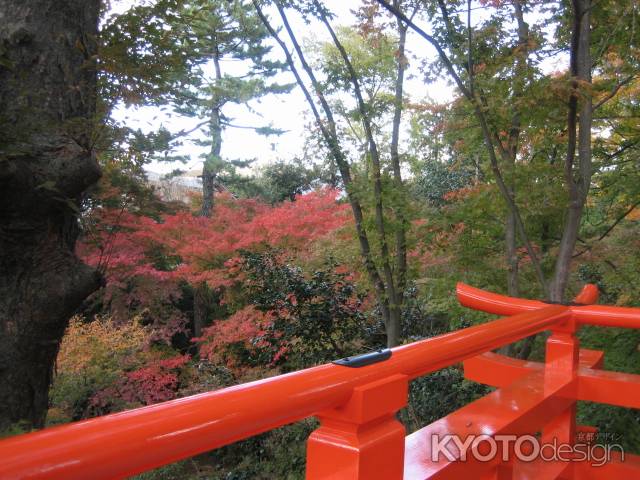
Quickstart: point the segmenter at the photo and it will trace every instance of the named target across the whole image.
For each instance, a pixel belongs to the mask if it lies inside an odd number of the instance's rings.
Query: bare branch
[[[592,112],[599,108],[607,102],[616,96],[616,95],[621,88],[631,82],[635,77],[635,75],[631,75],[626,78],[616,83],[616,84],[609,93],[592,107]]]

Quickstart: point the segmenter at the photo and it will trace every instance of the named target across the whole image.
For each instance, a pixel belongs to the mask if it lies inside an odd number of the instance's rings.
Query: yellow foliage
[[[640,208],[635,208],[635,209],[631,211],[627,217],[628,220],[640,220]]]
[[[88,323],[83,322],[81,318],[75,316],[71,321],[62,342],[57,360],[56,369],[57,373],[78,373],[96,367],[103,368],[118,359],[139,353],[147,343],[149,334],[136,318],[131,323],[123,325],[115,325],[111,319],[105,318],[100,318]]]

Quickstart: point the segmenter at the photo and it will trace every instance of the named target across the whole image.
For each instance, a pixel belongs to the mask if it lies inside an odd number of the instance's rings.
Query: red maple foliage
[[[236,200],[221,194],[213,218],[197,217],[186,211],[162,217],[161,221],[120,211],[106,210],[99,212],[101,229],[79,247],[79,253],[84,261],[105,271],[110,281],[118,281],[133,275],[148,275],[163,280],[179,277],[192,282],[208,281],[213,288],[225,284],[225,263],[239,250],[265,246],[300,249],[310,242],[336,230],[348,222],[347,205],[336,203],[337,191],[326,189],[297,197],[296,201],[270,206],[251,199]],[[174,265],[158,266],[158,261],[154,262],[154,253],[173,258]]]
[[[202,337],[193,339],[193,341],[201,343],[200,356],[209,360],[215,363],[224,363],[228,366],[234,366],[234,361],[233,357],[227,356],[227,351],[225,347],[231,344],[238,343],[242,344],[246,347],[249,347],[251,342],[265,333],[265,324],[269,321],[268,314],[258,311],[255,307],[250,305],[238,311],[226,319],[217,321],[211,326],[205,329]]]
[[[236,199],[224,194],[219,196],[213,216],[209,218],[196,216],[185,211],[163,216],[157,219],[124,211],[104,208],[93,212],[96,227],[79,246],[78,252],[85,262],[100,269],[105,275],[107,284],[103,292],[103,303],[110,305],[110,313],[115,320],[127,321],[133,313],[142,313],[154,327],[152,340],[169,341],[172,335],[184,329],[187,322],[183,313],[174,307],[181,294],[180,283],[195,285],[205,281],[213,290],[229,286],[237,281],[237,257],[240,250],[258,250],[270,247],[285,249],[289,253],[297,252],[302,255],[310,250],[312,243],[343,227],[349,221],[348,206],[337,202],[338,191],[329,189],[324,189],[300,196],[293,202],[288,201],[272,206],[253,199]]]
[[[176,357],[154,361],[137,370],[129,372],[118,383],[98,392],[91,398],[90,403],[91,408],[98,411],[109,411],[113,402],[123,401],[129,404],[137,404],[148,405],[172,399],[176,397],[178,386],[178,370],[190,360],[190,355],[181,355]]]

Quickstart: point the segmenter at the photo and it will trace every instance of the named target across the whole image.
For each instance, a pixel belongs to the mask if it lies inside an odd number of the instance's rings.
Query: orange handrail
[[[571,312],[564,306],[548,305],[543,308],[395,348],[390,360],[357,369],[328,364],[288,374],[163,403],[57,427],[0,441],[0,478],[77,478],[81,479],[118,478],[138,473],[210,450],[313,415],[321,411],[345,403],[355,387],[398,374],[414,378],[440,369],[544,330],[569,318]]]
[[[640,309],[600,305],[589,305],[598,299],[598,288],[594,285],[586,285],[570,305],[568,306],[572,313],[573,317],[578,323],[585,324],[611,327],[632,328],[640,328]],[[533,311],[544,307],[550,304],[541,301],[516,298],[485,291],[462,283],[458,283],[456,289],[458,299],[462,305],[478,310],[499,315],[512,315],[527,311]]]
[[[575,319],[583,323],[640,328],[640,310],[615,307],[575,305],[597,300],[597,288],[586,286],[571,305],[552,305],[539,301],[516,299],[479,290],[458,283],[458,296],[462,304],[481,310],[510,316],[447,334],[395,348],[388,360],[359,368],[328,364],[280,376],[106,416],[65,425],[0,441],[0,478],[48,478],[81,479],[122,478],[226,445],[280,426],[312,416],[319,416],[328,422],[330,432],[333,424],[349,429],[348,424],[371,425],[372,431],[384,424],[390,436],[403,432],[393,425],[393,413],[402,406],[398,396],[405,382],[548,329],[564,332],[575,328]],[[322,451],[325,433],[316,433],[315,455]],[[554,348],[568,340],[559,333]],[[363,427],[359,431],[370,431]]]

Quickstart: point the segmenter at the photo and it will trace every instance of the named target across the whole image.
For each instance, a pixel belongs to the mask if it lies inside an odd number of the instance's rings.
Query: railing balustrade
[[[553,441],[574,447],[579,432],[593,432],[593,428],[575,425],[576,401],[583,400],[640,409],[640,376],[602,370],[603,352],[580,350],[576,333],[582,324],[640,329],[640,309],[594,305],[599,292],[588,284],[570,305],[562,305],[500,296],[459,283],[457,295],[464,306],[504,316],[493,321],[399,347],[371,357],[356,369],[344,364],[330,364],[176,400],[21,435],[0,441],[0,479],[102,479],[123,478],[186,458],[313,416],[320,420],[320,427],[307,439],[307,480],[350,479],[368,480],[471,478],[494,479],[557,478],[561,479],[640,478],[640,458],[629,454],[615,455],[605,464],[597,467],[576,458],[550,460],[516,458],[505,444],[489,459],[479,449],[473,458],[456,446],[435,458],[433,439],[455,434],[462,441],[473,438],[488,439],[511,435],[534,435],[544,446]],[[408,436],[395,414],[407,404],[408,382],[416,378],[463,361],[466,378],[497,387],[494,392]],[[545,363],[525,362],[491,352],[495,349],[543,331],[552,331],[547,341]]]

